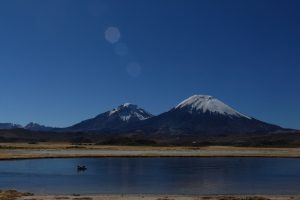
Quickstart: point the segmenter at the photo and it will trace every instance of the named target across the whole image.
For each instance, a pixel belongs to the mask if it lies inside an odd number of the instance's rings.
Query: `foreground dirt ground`
[[[147,196],[139,195],[134,195],[116,196],[118,195],[110,196],[106,196],[102,195],[104,196],[83,196],[79,197],[65,196],[42,196],[24,197],[19,199],[26,200],[142,200],[194,200],[300,200],[300,196],[173,196],[145,195]]]
[[[198,147],[162,147],[140,146],[106,146],[89,144],[75,145],[64,143],[40,143],[36,144],[18,143],[0,143],[0,160],[9,159],[43,158],[61,158],[84,157],[281,157],[300,158],[300,148],[272,148],[250,147],[236,147],[220,146]]]
[[[28,196],[31,196],[31,198],[33,194],[31,193],[27,193],[19,192],[15,190],[0,190],[0,200],[13,200],[21,198]]]

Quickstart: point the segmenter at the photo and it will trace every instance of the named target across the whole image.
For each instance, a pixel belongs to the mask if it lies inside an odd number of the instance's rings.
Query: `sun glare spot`
[[[119,41],[119,40],[121,36],[120,30],[116,27],[108,27],[105,31],[104,36],[105,34],[105,39],[109,42],[113,44]]]

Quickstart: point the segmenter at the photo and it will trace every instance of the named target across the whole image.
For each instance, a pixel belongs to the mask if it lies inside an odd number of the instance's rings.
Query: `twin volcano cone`
[[[94,118],[83,121],[67,129],[73,131],[96,131],[103,132],[107,131],[114,132],[135,132],[137,131],[149,134],[191,134],[200,135],[211,134],[215,135],[222,134],[252,133],[263,132],[263,133],[275,131],[281,129],[281,127],[263,122],[247,116],[235,110],[221,101],[209,95],[195,95],[188,98],[170,110],[159,115],[155,116],[134,104],[126,103],[110,111],[108,111],[99,115]]]
[[[155,116],[136,105],[128,103],[123,104],[111,110],[98,115],[94,118],[88,119],[66,128],[55,128],[47,127],[37,124],[31,123],[24,127],[26,129],[36,131],[72,132],[87,132],[110,133],[134,133],[136,132],[150,134],[166,134],[211,135],[250,133],[268,133],[279,130],[284,130],[281,127],[260,121],[254,118],[248,116],[241,113],[214,97],[207,95],[193,95],[180,103],[168,111]],[[6,129],[20,127],[14,124],[0,124],[0,129]]]

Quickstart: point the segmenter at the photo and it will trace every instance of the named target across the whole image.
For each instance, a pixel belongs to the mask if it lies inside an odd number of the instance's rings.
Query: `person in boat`
[[[78,171],[83,171],[87,170],[87,167],[83,165],[83,166],[78,165],[77,168]]]

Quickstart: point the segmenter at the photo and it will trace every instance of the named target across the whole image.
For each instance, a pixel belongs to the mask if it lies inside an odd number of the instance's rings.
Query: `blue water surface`
[[[33,192],[37,194],[131,194],[300,194],[300,159],[282,158],[76,158],[72,159],[45,159],[23,160],[0,161],[0,189],[16,189],[22,191],[26,191]],[[85,165],[88,169],[83,172],[77,171],[77,165]]]

